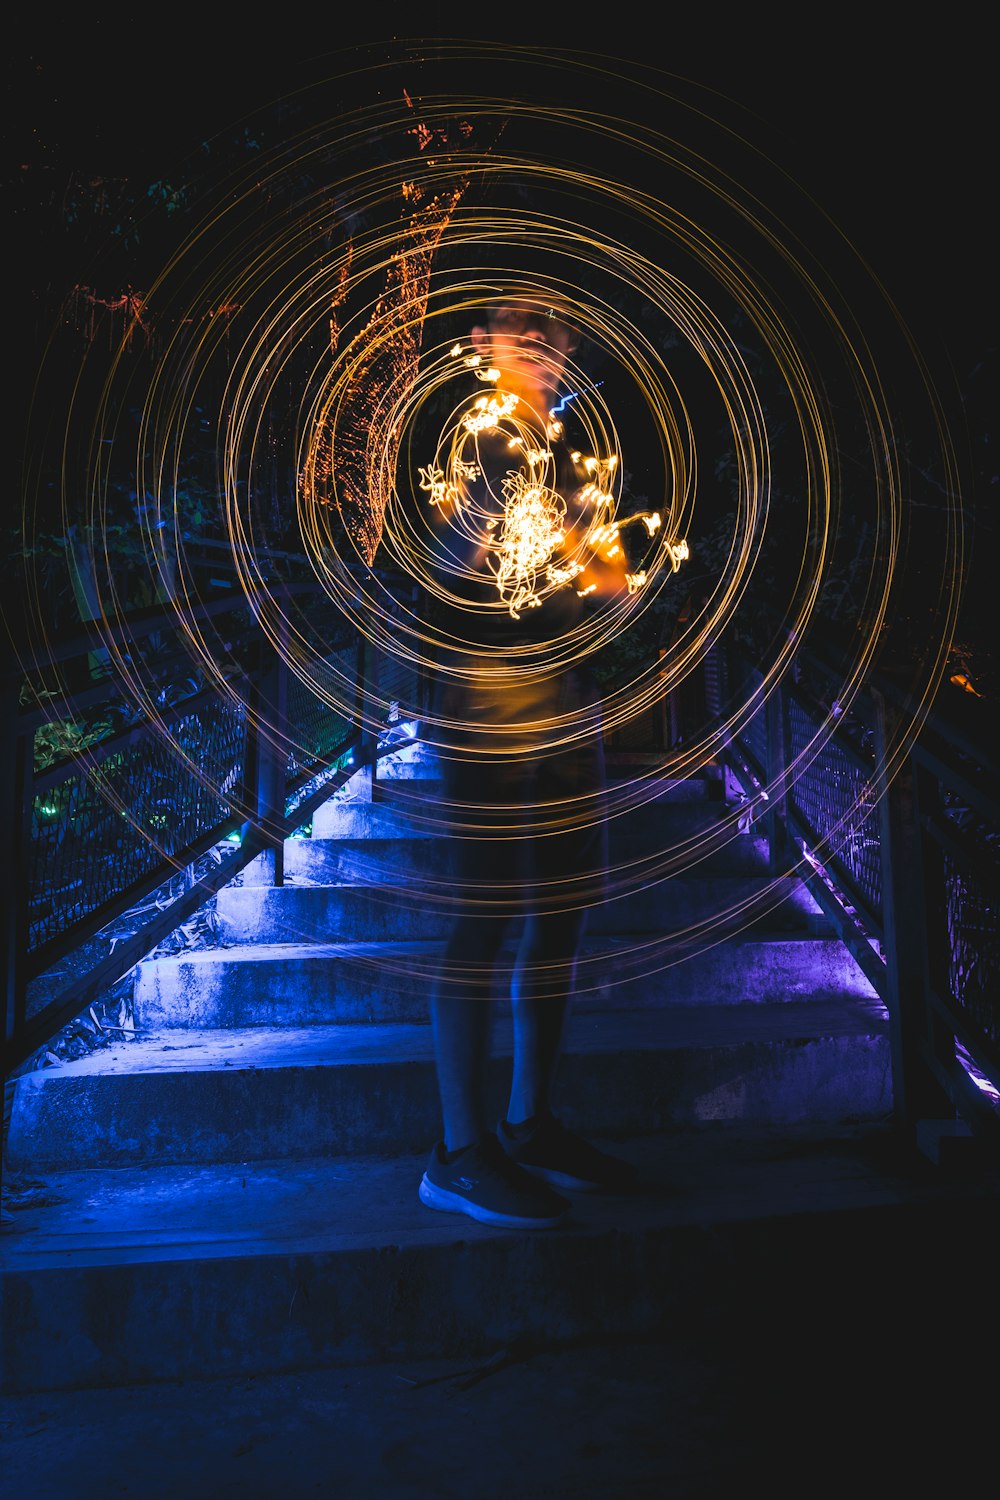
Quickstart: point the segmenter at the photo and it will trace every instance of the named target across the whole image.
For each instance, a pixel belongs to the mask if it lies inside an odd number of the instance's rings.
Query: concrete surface
[[[883,1264],[869,1265],[869,1294],[852,1301],[837,1295],[836,1270],[827,1262],[815,1266],[811,1301],[751,1301],[727,1322],[697,1318],[669,1337],[512,1347],[492,1356],[431,1359],[0,1398],[0,1438],[5,1496],[10,1500],[503,1500],[715,1500],[751,1493],[775,1500],[881,1500],[894,1495],[989,1495],[995,1488],[995,1405],[974,1303],[967,1287],[960,1315],[945,1319],[940,1308],[905,1309]],[[908,1295],[927,1265],[917,1246]]]
[[[996,1171],[947,1171],[901,1149],[891,1130],[886,1018],[842,945],[805,938],[743,936],[681,952],[673,940],[589,946],[577,1021],[566,1058],[567,1122],[600,1136],[643,1169],[643,1190],[625,1200],[578,1196],[568,1225],[540,1235],[497,1230],[420,1206],[415,1191],[438,1120],[425,995],[440,952],[434,943],[248,946],[142,966],[137,1012],[155,1027],[147,1039],[26,1078],[10,1139],[23,1197],[0,1238],[4,1344],[0,1429],[5,1500],[297,1499],[456,1500],[725,1497],[748,1488],[771,1499],[979,1492],[994,1462],[991,1357],[1000,1339],[995,1264],[1000,1195]],[[670,812],[640,783],[617,790],[611,847],[629,848],[628,876],[752,874],[760,851],[729,809],[685,804],[705,788],[663,788]],[[288,873],[302,882],[367,877],[384,855],[417,881],[442,858],[426,838],[376,842],[441,828],[415,786],[414,819],[380,803],[321,808],[313,829],[359,842],[288,841]],[[499,1112],[510,1041],[500,1016],[493,1082]],[[626,991],[644,997],[635,1021],[607,1015]],[[259,891],[235,901],[284,903]]]
[[[16,1170],[128,1165],[399,1152],[431,1148],[441,1115],[429,1024],[373,1024],[171,1029],[25,1074],[17,1083],[8,1134],[8,1160]],[[784,1124],[809,1119],[817,1123],[882,1118],[891,1108],[888,1028],[884,1014],[872,1002],[837,1001],[693,1006],[575,1015],[560,1064],[556,1108],[571,1128],[624,1135],[716,1121]],[[496,1016],[489,1070],[490,1114],[499,1115],[509,1094],[513,1033],[510,1018]]]
[[[1000,1168],[978,1178],[946,1173],[900,1147],[887,1126],[819,1131],[814,1125],[793,1130],[717,1127],[612,1143],[642,1174],[642,1190],[625,1198],[577,1194],[569,1223],[544,1233],[509,1231],[423,1208],[416,1193],[426,1154],[380,1160],[336,1158],[44,1174],[36,1201],[18,1207],[0,1241],[7,1392],[263,1373],[427,1357],[488,1355],[515,1341],[549,1348],[569,1340],[673,1335],[682,1330],[722,1329],[752,1307],[822,1319],[834,1303],[875,1316],[893,1301],[912,1318],[937,1294],[956,1333],[981,1314],[1000,1322],[994,1290],[996,1230],[1000,1227]]]
[[[447,937],[457,907],[454,880],[444,874],[435,885],[429,879],[419,888],[387,883],[346,883],[311,886],[291,883],[280,887],[244,886],[223,888],[216,899],[220,940],[232,944],[405,941]],[[591,914],[587,929],[592,935],[637,933],[690,934],[730,927],[738,931],[757,924],[776,932],[808,929],[810,919],[820,920],[819,908],[800,883],[787,877],[772,881],[752,876],[717,876],[709,880],[675,876],[622,895],[615,892]]]
[[[429,993],[439,969],[444,942],[247,944],[143,961],[135,984],[135,1018],[137,1027],[284,1024],[363,1019],[426,1020]],[[648,934],[617,940],[585,939],[578,963],[575,1007],[579,1010],[722,1003],[872,997],[874,990],[844,945],[835,939],[785,933],[727,936],[724,932],[706,934],[700,943]]]

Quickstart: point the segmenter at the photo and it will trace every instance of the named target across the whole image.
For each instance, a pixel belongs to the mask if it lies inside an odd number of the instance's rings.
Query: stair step
[[[424,1208],[416,1199],[424,1153],[384,1160],[316,1155],[294,1162],[255,1159],[239,1166],[166,1166],[49,1173],[42,1203],[16,1211],[16,1227],[0,1240],[6,1393],[238,1376],[430,1357],[482,1356],[527,1342],[550,1347],[586,1340],[718,1330],[758,1309],[764,1339],[770,1308],[800,1307],[803,1317],[864,1307],[876,1324],[886,1306],[884,1267],[933,1263],[936,1276],[972,1275],[985,1288],[995,1229],[997,1183],[949,1181],[904,1156],[885,1126],[763,1130],[713,1126],[605,1143],[641,1168],[644,1188],[629,1198],[576,1195],[570,1223],[544,1234],[502,1230]]]
[[[436,880],[428,877],[416,886],[350,882],[318,886],[291,884],[275,887],[248,885],[223,888],[216,899],[220,941],[234,945],[362,941],[367,942],[445,938],[456,911],[454,882],[444,874]],[[593,934],[670,933],[745,929],[754,924],[770,930],[832,934],[832,929],[808,891],[791,877],[763,881],[760,876],[721,876],[711,880],[676,877],[624,891],[613,885],[609,898],[589,912],[588,931]]]
[[[339,1022],[423,1022],[429,1020],[429,996],[442,961],[444,944],[440,941],[255,945],[205,949],[141,962],[134,985],[135,1022],[140,1029],[292,1025]],[[757,933],[692,944],[679,938],[589,939],[583,945],[576,972],[576,1010],[668,1008],[679,1005],[753,1004],[794,1001],[870,1000],[876,992],[849,952],[837,939],[777,932],[764,936]],[[509,1006],[502,986],[515,952],[513,941],[500,953],[497,1002],[501,1010]]]
[[[734,875],[768,875],[767,847],[762,839],[735,832],[732,826],[705,819],[704,809],[693,807],[694,819],[671,818],[668,838],[655,827],[641,822],[609,823],[609,872],[611,880],[627,879],[633,886],[678,875],[694,878]],[[427,832],[386,837],[376,833],[355,837],[289,838],[284,845],[285,879],[309,884],[332,884],[348,881],[412,881],[445,877],[452,870],[454,843],[448,837]]]
[[[674,778],[663,773],[659,763],[630,765],[606,759],[605,787],[614,801],[650,804],[656,802],[684,803],[694,801],[716,800],[721,794],[722,782],[700,774]],[[439,773],[427,774],[432,762],[426,762],[420,778],[383,776],[381,768],[375,786],[375,799],[411,804],[442,798],[446,791],[446,784]],[[338,800],[370,799],[371,781],[360,773],[356,782],[348,782],[336,795]]]
[[[386,1154],[431,1147],[441,1127],[431,1028],[423,1023],[165,1031],[27,1074],[17,1081],[8,1138],[8,1158],[14,1170],[251,1160],[259,1156],[290,1159],[313,1154]],[[869,1002],[836,1002],[674,1008],[574,1016],[560,1065],[559,1090],[567,1100],[560,1111],[569,1126],[620,1135],[720,1120],[764,1123],[881,1118],[890,1109],[888,1033],[884,1011]],[[487,1084],[490,1110],[499,1117],[510,1091],[511,1018],[497,1015]]]
[[[18,1207],[0,1244],[7,1391],[61,1389],[491,1352],[513,1341],[639,1336],[736,1312],[751,1301],[814,1297],[817,1257],[857,1288],[872,1265],[898,1264],[948,1190],[924,1162],[887,1162],[892,1081],[888,1017],[874,990],[794,873],[773,881],[762,845],[700,777],[680,782],[638,774],[610,786],[611,899],[592,912],[553,1106],[566,1122],[638,1164],[646,1186],[632,1198],[576,1197],[571,1224],[543,1235],[498,1230],[423,1208],[415,1190],[441,1124],[429,1000],[444,951],[453,846],[438,785],[427,775],[379,783],[374,803],[336,798],[315,813],[312,838],[286,840],[286,885],[229,885],[217,896],[221,946],[143,961],[135,972],[136,1039],[20,1076],[14,1085],[5,1173],[41,1179],[34,1207]],[[503,974],[498,974],[486,1107],[498,1118],[509,1095],[513,1033]],[[981,1242],[989,1199],[962,1185],[953,1206]],[[512,965],[518,930],[513,926],[499,967]]]
[[[345,789],[315,810],[311,825],[313,838],[383,836],[444,833],[448,832],[449,808],[443,782],[423,778],[393,780],[376,783],[374,799],[370,795],[370,784],[363,782],[357,792],[349,782]],[[666,828],[679,807],[720,808],[724,805],[711,799],[710,783],[700,777],[674,779],[664,778],[609,781],[607,788],[608,813],[611,819],[640,818]]]

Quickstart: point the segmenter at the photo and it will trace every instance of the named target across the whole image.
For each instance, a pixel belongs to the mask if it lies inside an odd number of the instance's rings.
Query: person
[[[565,1126],[552,1107],[588,910],[603,896],[607,862],[604,768],[599,695],[588,671],[582,633],[594,611],[625,596],[628,564],[610,516],[598,461],[571,448],[555,410],[580,340],[569,314],[546,290],[521,287],[486,307],[458,353],[476,380],[472,400],[462,399],[420,476],[434,555],[442,684],[437,709],[444,790],[455,854],[455,909],[430,1007],[443,1127],[418,1188],[426,1207],[512,1228],[546,1229],[566,1221],[573,1191],[630,1191],[637,1182],[632,1167]],[[509,986],[513,1037],[511,1081],[506,1114],[498,1121],[486,1116],[493,1000]],[[521,924],[514,965],[505,958],[505,940]]]

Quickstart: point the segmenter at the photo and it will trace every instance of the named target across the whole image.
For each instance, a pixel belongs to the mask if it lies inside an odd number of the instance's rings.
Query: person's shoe
[[[497,1126],[497,1137],[510,1159],[530,1174],[558,1188],[592,1192],[629,1193],[639,1186],[639,1175],[633,1164],[602,1151],[567,1128],[550,1113],[544,1113],[521,1126],[512,1126],[504,1119]]]
[[[419,1187],[419,1200],[427,1207],[448,1212],[463,1213],[482,1223],[511,1228],[546,1229],[562,1223],[572,1207],[569,1202],[516,1164],[499,1143],[495,1134],[487,1133],[476,1143],[456,1153],[448,1153],[440,1141],[435,1147]]]

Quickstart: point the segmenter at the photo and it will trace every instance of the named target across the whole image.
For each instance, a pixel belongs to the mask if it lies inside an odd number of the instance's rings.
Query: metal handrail
[[[258,635],[256,667],[235,670],[225,679],[227,688],[252,695],[255,712],[245,714],[240,783],[225,796],[228,811],[181,848],[167,852],[136,880],[125,881],[109,896],[59,932],[34,945],[29,942],[27,876],[33,799],[45,788],[64,783],[69,774],[81,777],[139,744],[152,723],[147,715],[39,774],[34,773],[33,742],[38,726],[72,712],[125,698],[111,673],[75,693],[67,690],[31,707],[20,706],[21,685],[44,668],[86,657],[100,646],[126,647],[151,634],[177,627],[176,614],[160,605],[117,621],[88,626],[38,651],[18,650],[3,682],[6,712],[0,744],[0,764],[4,764],[5,817],[9,857],[0,870],[3,904],[0,927],[5,985],[3,1076],[8,1079],[92,1001],[122,977],[251,861],[265,855],[274,883],[282,883],[282,843],[366,761],[372,766],[393,747],[380,747],[369,725],[370,715],[365,693],[365,642],[353,627],[345,626],[340,645],[349,655],[356,692],[347,680],[345,698],[354,700],[333,752],[305,759],[289,777],[287,703],[290,670],[284,655]],[[218,862],[125,939],[116,939],[111,953],[88,965],[29,1016],[27,1001],[29,984],[65,955],[81,951],[112,920],[140,903],[183,869],[193,876],[195,863],[214,849]],[[197,623],[255,605],[255,601],[236,591],[186,611],[187,622]],[[211,706],[212,691],[202,688],[158,711],[159,718],[180,719]],[[309,580],[294,585],[296,597],[320,585]],[[235,834],[239,844],[223,848]]]
[[[838,680],[830,661],[812,644],[796,653],[796,670],[761,698],[753,722],[727,734],[721,758],[763,819],[775,872],[792,862],[885,1005],[890,1025],[894,1110],[899,1126],[917,1138],[945,1123],[962,1122],[972,1135],[1000,1149],[1000,1114],[982,1086],[984,1081],[1000,1099],[1000,996],[986,997],[984,1010],[965,1006],[950,977],[955,936],[942,915],[959,876],[981,892],[995,890],[1000,854],[959,826],[945,804],[959,798],[991,835],[1000,838],[1000,805],[994,792],[996,757],[984,707],[945,685],[900,765],[886,775],[888,747],[897,743],[910,706],[907,692],[891,675],[874,670],[840,721],[822,688]],[[242,786],[232,794],[230,814],[34,955],[27,948],[25,900],[14,872],[25,865],[32,791],[31,741],[44,707],[8,714],[2,752],[12,857],[1,868],[6,986],[4,1076],[8,1077],[253,860],[266,855],[274,883],[281,884],[283,842],[364,763],[374,768],[381,753],[367,711],[365,641],[353,633],[355,696],[349,731],[327,763],[303,765],[290,783],[282,755],[289,668],[278,649],[243,678],[269,706],[267,736],[248,715]],[[828,831],[813,822],[797,791],[789,722],[796,713],[828,733],[815,758],[838,756],[839,775],[856,777],[864,790],[865,838],[877,847],[877,889],[851,870]],[[235,833],[240,841],[216,865],[29,1018],[25,1010],[26,980],[57,954],[68,952],[163,883],[164,869],[188,866]],[[161,607],[101,630],[87,628],[33,660],[36,666],[69,660],[113,639],[121,645],[170,624],[174,616]],[[704,673],[707,708],[718,719],[726,679],[758,669],[729,642],[714,645]],[[214,617],[253,602],[235,594],[201,604],[192,616]],[[94,763],[112,754],[139,731],[132,726],[87,752]],[[60,706],[97,703],[109,679],[59,700]],[[7,703],[16,704],[17,673],[7,679]],[[181,715],[197,701],[197,693],[167,710]],[[66,769],[66,762],[38,782],[46,785]],[[864,727],[864,748],[847,729]],[[338,764],[350,751],[356,759],[350,767]]]
[[[822,649],[802,647],[796,655],[796,675],[813,690],[803,693],[793,680],[774,684],[756,715],[757,723],[728,734],[721,758],[750,802],[762,811],[773,870],[792,863],[879,996],[889,1017],[895,1123],[933,1158],[940,1136],[959,1127],[994,1154],[1000,1144],[1000,984],[984,994],[974,1010],[959,992],[957,950],[962,938],[955,890],[968,887],[996,916],[1000,891],[1000,801],[995,793],[997,761],[987,708],[944,682],[914,738],[889,771],[893,748],[904,744],[912,700],[894,675],[874,669],[841,726],[821,687],[838,679]],[[817,778],[856,775],[862,793],[858,817],[865,840],[877,846],[878,889],[867,888],[843,857],[829,830],[816,826],[802,806],[794,775],[795,747],[790,743],[789,712],[792,705],[818,729],[830,731],[816,756]],[[715,646],[712,679],[717,684],[755,669],[747,656],[729,643]],[[979,838],[964,831],[953,814],[956,806],[976,819]],[[862,753],[846,724],[862,724],[869,751]]]

